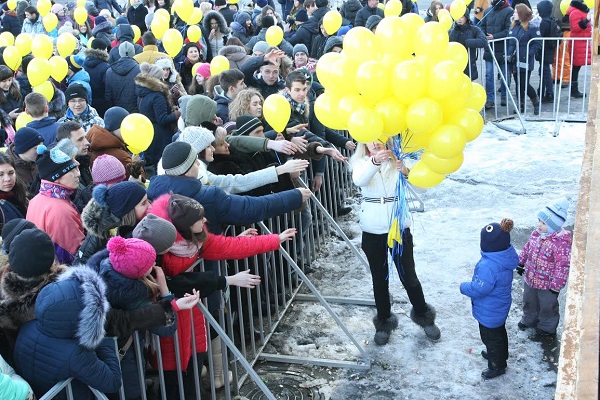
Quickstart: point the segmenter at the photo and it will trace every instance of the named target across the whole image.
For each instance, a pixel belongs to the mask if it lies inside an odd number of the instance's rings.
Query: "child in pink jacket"
[[[569,272],[572,237],[570,232],[562,229],[567,217],[568,201],[564,199],[541,209],[537,215],[539,220],[538,228],[534,230],[519,256],[519,266],[516,271],[521,275],[525,274],[523,301],[523,315],[518,325],[520,329],[535,328],[537,336],[551,336],[556,334],[556,330],[560,319],[558,297],[560,291],[566,284]]]

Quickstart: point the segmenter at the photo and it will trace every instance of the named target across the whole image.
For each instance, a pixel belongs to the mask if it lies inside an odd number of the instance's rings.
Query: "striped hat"
[[[262,122],[256,117],[250,114],[245,114],[237,118],[236,123],[236,135],[240,135],[247,136],[259,127],[263,126]]]

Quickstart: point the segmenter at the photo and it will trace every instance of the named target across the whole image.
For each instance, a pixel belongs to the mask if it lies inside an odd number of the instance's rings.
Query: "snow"
[[[481,136],[466,147],[464,165],[438,186],[419,193],[425,204],[425,212],[413,214],[414,220],[411,229],[414,235],[417,272],[423,286],[426,300],[437,309],[437,323],[442,333],[441,341],[431,342],[409,318],[410,304],[395,272],[391,275],[390,290],[394,299],[392,310],[399,315],[400,324],[385,347],[376,346],[372,340],[374,307],[336,304],[331,306],[371,359],[371,368],[367,371],[332,368],[317,381],[321,398],[337,400],[370,399],[548,399],[554,397],[558,343],[534,341],[530,339],[531,331],[521,331],[516,327],[521,315],[522,278],[516,274],[513,283],[513,303],[507,322],[510,356],[506,375],[489,381],[482,380],[480,373],[488,364],[479,354],[484,347],[480,340],[477,322],[471,315],[470,300],[459,292],[459,283],[470,279],[479,256],[479,232],[488,222],[498,222],[505,217],[513,218],[515,225],[511,239],[519,252],[537,223],[536,213],[543,206],[564,196],[570,201],[567,229],[572,230],[576,205],[585,134],[585,124],[563,124],[558,137],[552,137],[553,123],[526,123],[527,134],[518,136],[487,123]],[[357,360],[359,352],[319,302],[297,302],[270,343],[281,354],[339,360]],[[316,271],[309,276],[322,295],[373,300],[370,275],[341,239],[334,235],[316,264]],[[339,223],[355,245],[360,248],[360,232],[356,210]],[[563,289],[560,299],[563,308],[565,294]],[[358,209],[358,199],[352,206]]]

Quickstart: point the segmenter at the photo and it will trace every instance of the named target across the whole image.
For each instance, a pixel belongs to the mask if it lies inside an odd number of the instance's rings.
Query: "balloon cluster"
[[[398,17],[402,7],[394,3],[389,8],[394,10],[380,22],[375,33],[363,27],[352,28],[344,38],[342,53],[326,53],[317,63],[317,77],[326,90],[315,102],[315,112],[320,121],[330,128],[347,130],[356,141],[364,143],[378,141],[386,143],[391,138],[397,137],[399,155],[425,150],[420,159],[409,172],[408,181],[418,187],[431,187],[441,183],[445,176],[459,169],[463,161],[463,150],[467,142],[473,140],[481,133],[484,121],[480,113],[486,99],[485,90],[481,85],[474,83],[463,73],[468,61],[468,53],[461,44],[449,43],[448,30],[441,22],[425,23],[419,15],[411,13]],[[455,19],[464,16],[466,7],[463,0],[456,0],[450,8]]]

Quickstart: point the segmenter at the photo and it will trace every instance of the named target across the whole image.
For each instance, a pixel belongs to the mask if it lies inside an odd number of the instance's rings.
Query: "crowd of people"
[[[377,309],[375,343],[385,345],[398,322],[389,306],[386,236],[389,221],[375,222],[389,215],[387,188],[408,171],[402,163],[389,167],[390,152],[377,143],[356,145],[351,138],[321,124],[313,110],[314,101],[324,92],[316,74],[316,63],[323,54],[343,51],[343,36],[355,25],[375,30],[384,15],[378,0],[348,0],[340,7],[344,25],[332,36],[325,31],[322,19],[331,8],[327,0],[280,0],[281,16],[272,0],[230,4],[223,0],[196,4],[204,13],[197,42],[186,39],[178,55],[170,57],[150,28],[157,9],[172,10],[169,0],[133,0],[125,6],[116,1],[96,0],[87,2],[88,19],[82,24],[75,23],[73,1],[53,4],[50,12],[57,16],[58,26],[48,33],[37,8],[21,0],[12,9],[4,2],[1,32],[47,35],[54,39],[66,33],[77,39],[74,53],[64,58],[69,69],[63,81],[51,80],[52,96],[34,92],[26,74],[32,55],[25,55],[18,70],[6,66],[0,49],[0,143],[6,146],[0,156],[0,204],[3,242],[0,266],[0,393],[10,393],[15,400],[41,396],[60,380],[74,377],[73,390],[77,399],[89,398],[88,385],[105,393],[116,393],[123,384],[127,400],[141,398],[141,389],[130,338],[135,330],[147,330],[160,336],[168,399],[180,398],[173,335],[177,331],[184,392],[191,397],[195,390],[193,360],[203,366],[208,347],[206,329],[196,302],[232,285],[251,289],[261,283],[261,276],[254,270],[219,276],[216,260],[240,259],[278,249],[281,243],[297,237],[299,254],[308,251],[305,245],[313,216],[304,203],[324,186],[326,157],[342,162],[348,159],[339,150],[356,151],[354,174],[355,183],[375,199],[361,219],[363,246],[371,267]],[[490,63],[487,41],[509,36],[519,38],[519,48],[541,32],[530,28],[531,7],[502,0],[476,0],[450,31],[450,38],[468,48],[486,48],[486,63]],[[435,341],[442,335],[435,323],[435,309],[425,301],[412,256],[412,236],[405,220],[402,236],[404,252],[393,259],[413,307],[411,318]],[[121,133],[121,122],[133,112],[145,115],[153,125],[153,141],[140,155],[131,153]],[[292,212],[297,228],[262,236],[252,228],[235,237],[222,235],[226,225],[247,225]],[[265,97],[280,92],[291,106],[290,118],[282,132],[274,131],[262,113]],[[548,289],[532,283],[522,324],[550,331],[557,327],[535,313],[537,290],[559,290],[558,284]],[[572,36],[589,34],[585,4],[573,0],[567,14]],[[215,387],[225,386],[219,338],[211,342]],[[580,68],[590,60],[576,42],[571,79],[575,83]],[[266,44],[266,30],[277,24],[286,32],[278,47]],[[227,58],[231,68],[212,76],[209,62],[219,54]],[[513,72],[522,81],[532,71],[533,61],[519,59]],[[189,26],[174,12],[169,23],[186,37]],[[543,21],[556,5],[544,0],[537,6]],[[435,0],[425,17],[433,22],[444,4]],[[298,178],[311,164],[309,188],[303,188]],[[464,72],[477,79],[474,51]],[[403,13],[418,12],[415,2],[403,0]],[[16,130],[20,113],[26,113],[32,121]],[[339,199],[336,216],[352,211]],[[551,86],[544,83],[542,100],[553,96]],[[527,86],[527,94],[536,105],[539,93]],[[492,65],[486,69],[486,84],[494,81]],[[204,259],[205,272],[196,272],[197,259]],[[382,186],[375,178],[383,168],[386,180]],[[512,52],[497,45],[496,56]],[[537,261],[521,256],[526,268]],[[116,337],[120,358],[108,336]],[[147,359],[156,369],[158,355]],[[488,107],[496,95],[488,91]],[[17,378],[11,366],[25,379]],[[572,96],[579,97],[576,84]]]

